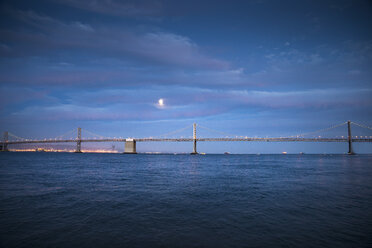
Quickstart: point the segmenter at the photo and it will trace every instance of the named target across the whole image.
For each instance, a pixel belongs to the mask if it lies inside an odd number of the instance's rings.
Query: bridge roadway
[[[222,141],[220,142],[226,141],[228,142],[231,141],[260,142],[348,142],[348,138],[199,138],[195,139],[191,138],[130,138],[137,142],[191,142],[195,141],[199,142]],[[85,139],[77,140],[79,139],[51,140],[38,140],[16,141],[9,141],[5,144],[33,144],[40,143],[38,144],[47,143],[75,143],[79,141],[82,142],[125,142],[128,140],[124,138],[109,138],[105,139]],[[372,138],[355,138],[350,141],[355,142],[372,142]]]

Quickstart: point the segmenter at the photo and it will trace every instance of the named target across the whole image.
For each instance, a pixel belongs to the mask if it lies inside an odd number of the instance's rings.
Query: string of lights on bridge
[[[281,136],[277,138],[299,138],[320,133],[329,131],[342,126],[347,125],[347,121],[339,124],[333,125],[327,128],[321,129],[315,131],[309,132],[288,136]],[[197,124],[198,128],[222,135],[226,138],[240,138],[244,139],[257,138],[263,138],[258,136],[252,137],[248,136],[236,135],[230,133],[224,132],[203,126],[204,125]],[[70,136],[68,139],[71,140],[76,140],[78,139],[76,135],[76,128],[54,138],[45,138],[40,140],[44,141],[63,140]],[[188,126],[160,135],[147,137],[141,139],[149,139],[164,138],[169,137],[173,135],[181,133],[186,130],[192,128],[189,124]],[[95,139],[125,139],[122,137],[109,137],[97,134],[88,130],[84,129],[83,132],[91,136]],[[24,138],[16,135],[10,132],[8,132],[9,139],[9,141],[36,141],[40,139],[36,139]],[[372,130],[369,126],[354,122],[349,122],[352,124],[362,128]],[[372,136],[362,135],[352,136],[352,138],[360,139],[367,138],[372,138]],[[192,138],[192,136],[182,136],[179,138]],[[343,138],[346,136],[337,136],[334,138]],[[322,136],[317,136],[314,138],[322,138]],[[268,138],[267,136],[264,138]],[[92,138],[88,138],[91,140]]]

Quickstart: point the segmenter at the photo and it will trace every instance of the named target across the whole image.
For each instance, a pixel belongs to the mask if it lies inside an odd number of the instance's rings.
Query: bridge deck
[[[199,142],[214,142],[218,141],[223,142],[236,142],[234,141],[247,142],[348,142],[348,138],[197,138],[196,141]],[[192,142],[195,140],[191,138],[137,138],[139,139],[133,138],[136,142]],[[9,141],[5,144],[24,144],[47,143],[74,143],[78,141],[77,139],[67,139],[65,140],[38,140],[16,141]],[[112,139],[81,139],[81,142],[125,142],[127,139],[120,138],[116,139],[114,138]],[[359,138],[357,139],[352,139],[352,142],[372,142],[372,138]]]

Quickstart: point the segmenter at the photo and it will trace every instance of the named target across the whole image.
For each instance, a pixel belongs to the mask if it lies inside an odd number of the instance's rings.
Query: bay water
[[[49,153],[43,152],[37,153],[8,152],[0,154],[0,247],[7,247],[372,247],[372,155],[203,155],[148,155]]]

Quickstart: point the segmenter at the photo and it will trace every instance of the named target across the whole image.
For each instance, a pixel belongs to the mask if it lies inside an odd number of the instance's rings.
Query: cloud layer
[[[264,1],[236,1],[228,4],[223,1],[204,1],[197,4],[192,1],[77,1],[73,0],[33,1],[6,1],[1,5],[0,44],[0,126],[2,130],[16,128],[13,133],[31,131],[23,127],[24,122],[44,130],[50,127],[50,132],[79,125],[97,127],[112,126],[111,132],[119,131],[123,125],[140,135],[130,123],[143,125],[156,123],[156,128],[147,132],[180,127],[180,123],[202,122],[207,126],[236,129],[248,133],[254,128],[257,133],[271,132],[273,126],[282,133],[301,127],[311,130],[350,119],[371,125],[372,93],[372,35],[368,24],[371,18],[367,7],[363,1],[318,2],[304,1],[300,4],[285,1],[280,4]],[[166,105],[160,108],[157,104],[161,97]],[[42,131],[35,131],[36,137]]]

